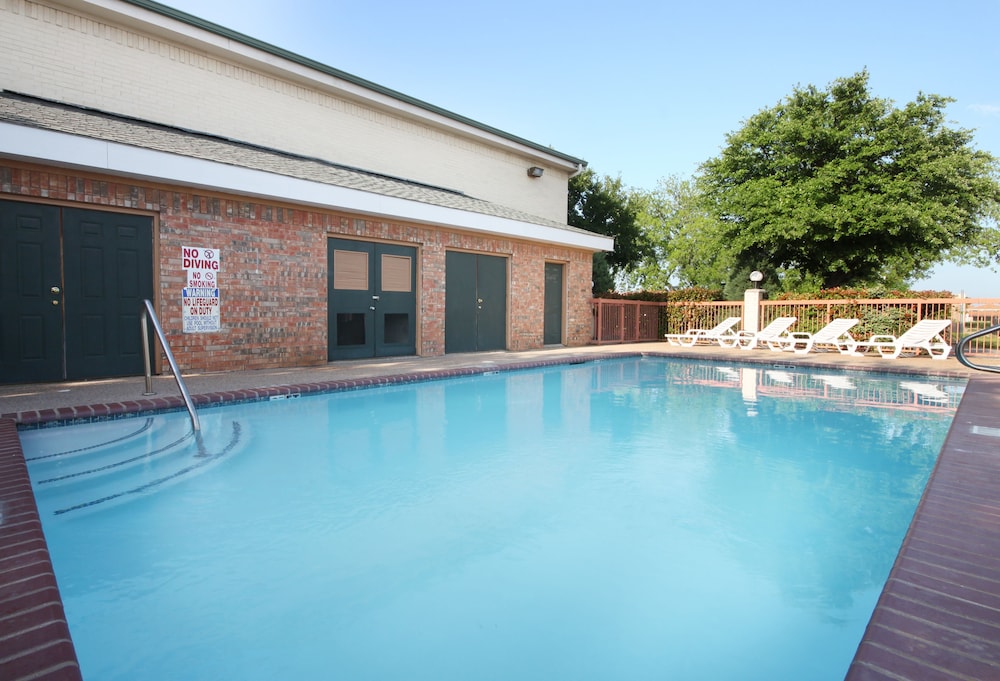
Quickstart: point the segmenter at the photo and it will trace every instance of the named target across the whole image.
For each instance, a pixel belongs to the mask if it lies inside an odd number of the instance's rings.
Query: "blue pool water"
[[[645,358],[428,382],[202,410],[203,441],[196,443],[184,412],[21,433],[80,664],[87,680],[431,679],[439,680],[666,679],[814,680],[843,679],[948,429],[963,383],[723,366]]]

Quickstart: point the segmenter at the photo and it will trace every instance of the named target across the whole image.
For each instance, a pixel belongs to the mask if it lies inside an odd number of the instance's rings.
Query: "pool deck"
[[[551,349],[520,353],[502,352],[338,362],[310,368],[185,375],[186,384],[197,406],[343,388],[388,384],[644,353],[702,360],[967,378],[969,382],[937,462],[896,561],[847,676],[847,681],[915,681],[1000,679],[1000,375],[969,371],[954,359],[853,357],[830,353],[790,354],[760,349],[748,352],[711,346],[685,348],[655,343]],[[16,429],[79,419],[103,418],[145,411],[184,408],[172,377],[153,377],[155,394],[146,397],[143,377],[96,381],[0,386],[0,680],[81,680]]]

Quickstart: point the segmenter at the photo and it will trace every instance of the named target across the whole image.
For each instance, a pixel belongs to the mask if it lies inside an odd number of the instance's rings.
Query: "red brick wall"
[[[154,247],[158,255],[158,314],[178,362],[183,369],[213,371],[316,365],[327,362],[326,241],[328,234],[416,245],[420,250],[418,309],[418,353],[427,357],[444,354],[445,276],[445,251],[455,248],[509,257],[509,350],[539,349],[543,344],[544,262],[551,261],[565,263],[567,295],[564,335],[567,345],[584,345],[591,339],[590,285],[592,256],[586,251],[338,213],[261,202],[233,196],[198,193],[181,188],[149,185],[122,179],[78,174],[58,169],[1,162],[0,167],[0,198],[40,199],[90,205],[97,209],[127,209],[145,212],[157,217]],[[219,249],[221,261],[219,277],[222,332],[182,334],[181,293],[185,280],[181,262],[182,246]]]

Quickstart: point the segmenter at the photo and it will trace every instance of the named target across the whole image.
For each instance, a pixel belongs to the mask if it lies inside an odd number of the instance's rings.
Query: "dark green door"
[[[563,294],[563,277],[564,265],[556,263],[545,263],[544,313],[544,345],[562,344]]]
[[[144,372],[140,322],[143,298],[153,299],[152,258],[152,218],[145,216],[63,208],[63,242],[65,309],[66,353],[66,379],[139,375]]]
[[[328,355],[329,360],[416,354],[416,249],[412,247],[337,239],[328,239],[328,314],[329,318]]]
[[[446,260],[445,353],[497,350],[506,349],[506,259],[502,257],[458,252],[447,252]]]
[[[446,282],[445,353],[470,352],[477,350],[477,313],[476,255],[454,252],[446,252]]]
[[[54,381],[64,378],[62,286],[59,221],[60,209],[56,207],[0,200],[0,382],[9,383]]]
[[[142,374],[144,370],[139,319],[142,298],[153,298],[152,217],[0,201],[0,298],[0,381],[22,382],[89,379]]]

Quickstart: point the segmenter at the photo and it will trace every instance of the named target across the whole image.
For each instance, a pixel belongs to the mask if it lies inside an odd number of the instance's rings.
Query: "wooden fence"
[[[856,339],[866,339],[877,334],[899,335],[922,319],[949,319],[953,322],[942,335],[952,345],[967,335],[1000,322],[1000,298],[938,298],[926,299],[797,300],[793,301],[765,300],[760,303],[760,321],[761,327],[779,316],[795,316],[798,320],[791,330],[814,332],[835,318],[859,318],[860,322],[851,332]],[[692,328],[711,328],[727,317],[743,315],[743,301],[665,303],[627,300],[593,299],[594,326],[593,342],[597,344],[613,344],[660,341],[666,333],[682,333]],[[1000,335],[975,339],[968,349],[969,354],[1000,354]]]

